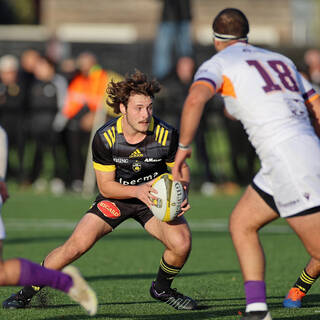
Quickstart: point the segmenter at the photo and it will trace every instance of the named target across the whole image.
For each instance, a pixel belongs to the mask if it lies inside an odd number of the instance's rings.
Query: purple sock
[[[246,304],[256,303],[259,302],[266,303],[266,289],[265,282],[263,281],[247,281],[244,283],[246,299]]]
[[[71,277],[59,271],[55,270],[48,269],[25,259],[19,258],[21,267],[20,277],[18,285],[24,286],[28,286],[33,285],[41,287],[42,286],[49,286],[56,289],[60,290],[66,293],[68,293],[73,284],[73,281]]]

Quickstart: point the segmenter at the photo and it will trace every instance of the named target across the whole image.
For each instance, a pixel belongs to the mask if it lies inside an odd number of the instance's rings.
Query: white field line
[[[76,225],[78,221],[67,220],[61,219],[16,219],[7,218],[5,221],[5,226],[7,231],[39,230],[73,230]],[[220,232],[224,232],[228,231],[228,219],[212,219],[196,220],[190,219],[189,224],[192,231],[204,232],[211,231]],[[291,233],[292,231],[289,226],[285,225],[276,225],[270,224],[261,230],[262,233],[276,233],[280,234],[285,233]],[[117,228],[124,230],[134,230],[141,229],[140,225],[134,221],[127,221]]]

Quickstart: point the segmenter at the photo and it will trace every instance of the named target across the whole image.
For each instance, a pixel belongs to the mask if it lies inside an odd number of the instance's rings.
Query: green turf
[[[238,312],[243,311],[245,303],[241,274],[231,241],[227,229],[227,219],[239,196],[219,196],[207,198],[194,193],[191,196],[192,211],[187,214],[193,233],[193,249],[188,261],[179,277],[174,282],[174,287],[198,300],[201,310],[188,312],[175,310],[164,304],[157,302],[150,297],[148,292],[150,284],[156,273],[163,248],[161,244],[154,240],[133,222],[127,222],[117,230],[97,243],[93,249],[75,263],[80,269],[97,293],[99,301],[98,315],[91,319],[185,320],[198,319],[239,319]],[[10,199],[2,210],[7,229],[4,253],[5,258],[21,256],[40,262],[48,252],[66,240],[76,222],[87,209],[92,201],[71,194],[67,194],[59,198],[48,195],[36,195],[30,191],[23,192],[13,189]],[[297,237],[287,228],[284,221],[274,222],[261,236],[267,258],[267,288],[268,302],[274,319],[320,319],[320,307],[318,301],[320,294],[319,286],[316,284],[304,301],[304,308],[297,310],[286,310],[281,307],[282,299],[307,261],[307,256]],[[0,319],[30,319],[64,320],[89,318],[80,308],[62,293],[46,288],[46,297],[34,299],[30,308],[23,310],[0,310]],[[17,289],[16,288],[0,288],[0,301],[4,299]]]

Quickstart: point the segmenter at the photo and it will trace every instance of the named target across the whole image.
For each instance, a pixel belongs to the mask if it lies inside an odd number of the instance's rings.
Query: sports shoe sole
[[[286,308],[301,308],[301,301],[297,300],[299,301],[294,301],[290,299],[285,299],[283,302],[283,307]]]
[[[77,268],[73,266],[68,266],[61,270],[67,274],[71,277],[73,281],[73,285],[68,292],[68,296],[73,300],[80,304],[88,313],[91,316],[96,315],[98,303],[96,295],[94,291],[87,283],[83,278]]]

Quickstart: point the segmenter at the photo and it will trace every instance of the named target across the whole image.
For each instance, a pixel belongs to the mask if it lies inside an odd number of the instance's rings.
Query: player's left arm
[[[185,161],[182,165],[182,176],[180,182],[182,183],[185,193],[185,199],[182,203],[181,208],[182,211],[180,215],[184,214],[185,212],[191,208],[190,205],[188,201],[188,196],[190,181],[190,171],[189,167]],[[168,169],[171,171],[174,166],[174,161],[178,146],[179,136],[178,132],[174,129],[172,133],[171,142],[170,140],[170,145],[166,162]]]
[[[189,203],[188,196],[189,192],[190,180],[190,171],[189,167],[185,161],[182,165],[182,173],[181,182],[183,186],[185,193],[186,196],[184,200],[181,205],[181,211],[182,211],[178,216],[182,215],[191,208],[191,205]]]
[[[317,95],[314,100],[308,101],[306,101],[306,105],[309,112],[311,116],[311,121],[314,127],[316,133],[320,138],[320,96],[318,95]]]
[[[178,216],[182,215],[191,208],[188,198],[190,183],[190,171],[189,167],[185,161],[182,165],[182,176],[180,181],[183,186],[185,193],[185,198],[181,205],[181,212]],[[167,164],[170,170],[173,167],[174,163],[173,161],[173,163]]]

